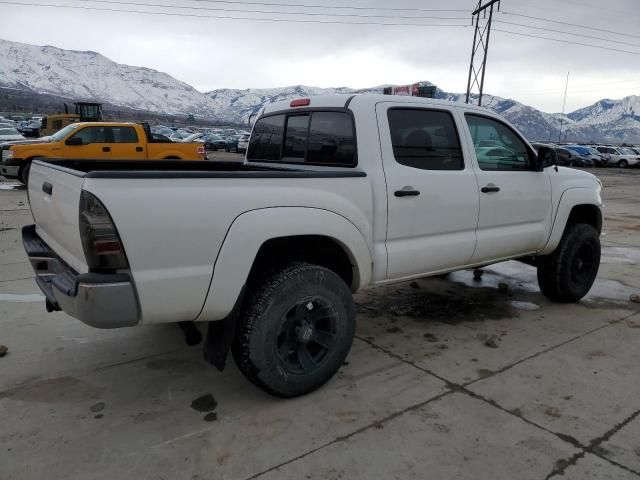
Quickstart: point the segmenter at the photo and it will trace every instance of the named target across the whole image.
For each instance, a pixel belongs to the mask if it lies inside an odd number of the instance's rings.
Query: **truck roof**
[[[454,106],[461,108],[483,112],[491,112],[486,108],[454,101],[412,96],[389,95],[377,94],[336,94],[332,95],[303,97],[309,99],[310,103],[304,106],[320,108],[344,108],[348,105],[352,108],[357,106],[360,107],[372,106],[381,102],[408,103],[416,104],[417,103],[434,106]],[[292,99],[275,102],[267,105],[264,108],[263,114],[296,108],[291,106]]]
[[[140,124],[133,122],[117,122],[115,121],[111,122],[102,121],[98,122],[76,122],[71,125],[81,126],[85,126],[89,125],[96,126],[133,126],[140,125]]]

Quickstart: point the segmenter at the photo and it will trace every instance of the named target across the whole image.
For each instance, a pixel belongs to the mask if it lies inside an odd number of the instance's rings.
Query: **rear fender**
[[[333,212],[316,208],[296,207],[275,207],[250,211],[238,216],[232,224],[227,234],[215,263],[212,280],[204,307],[197,320],[202,321],[220,320],[227,316],[232,310],[246,282],[259,249],[266,241],[277,238],[301,235],[318,235],[328,237],[341,244],[354,266],[352,291],[370,283],[371,279],[372,258],[365,238],[355,225],[344,217]]]

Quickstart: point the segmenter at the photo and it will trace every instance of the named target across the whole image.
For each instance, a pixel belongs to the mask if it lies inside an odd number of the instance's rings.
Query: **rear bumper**
[[[35,230],[35,225],[29,225],[22,228],[23,245],[36,275],[36,283],[47,298],[47,310],[51,311],[60,310],[90,326],[105,329],[133,326],[139,323],[140,314],[134,286],[128,274],[100,274],[96,273],[78,274],[69,267],[40,239]]]

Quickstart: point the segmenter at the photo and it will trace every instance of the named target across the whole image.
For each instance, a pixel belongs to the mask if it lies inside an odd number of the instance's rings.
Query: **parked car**
[[[225,139],[220,136],[216,135],[207,135],[205,138],[205,146],[207,150],[212,151],[222,150],[226,148],[226,143]]]
[[[575,150],[571,148],[567,147],[561,147],[557,149],[558,161],[558,165],[561,165],[573,167],[581,167],[590,168],[594,167],[594,162],[585,155],[581,155]]]
[[[174,159],[205,160],[205,150],[203,144],[193,143],[167,144],[155,141],[149,129],[143,125],[131,123],[105,122],[79,122],[67,126],[57,132],[46,142],[34,142],[12,145],[7,149],[2,149],[0,172],[5,177],[18,179],[27,185],[33,158],[40,157],[60,159],[64,158],[79,159],[131,160]]]
[[[635,167],[640,166],[640,155],[634,148],[628,147],[620,147],[618,150],[624,155],[625,155],[630,158],[629,166],[631,166]]]
[[[205,143],[204,137],[207,136],[203,133],[194,133],[181,140],[184,142],[194,142]]]
[[[225,149],[228,152],[238,152],[238,142],[240,137],[236,135],[230,135],[224,138],[226,142]]]
[[[242,135],[238,140],[236,146],[236,151],[239,153],[245,153],[247,150],[249,144],[250,136],[251,135]]]
[[[617,166],[621,168],[626,168],[632,166],[638,166],[640,163],[640,159],[633,155],[626,154],[616,147],[610,146],[599,146],[595,148],[605,157],[608,166]]]
[[[601,167],[606,166],[606,162],[601,154],[597,150],[587,147],[580,145],[564,145],[563,147],[581,157],[591,161],[594,167]]]
[[[168,137],[159,133],[152,133],[151,135],[154,142],[155,143],[173,143],[173,141]]]
[[[10,141],[17,140],[24,140],[25,138],[17,129],[10,127],[4,127],[0,126],[0,142]]]
[[[41,123],[28,123],[27,125],[23,126],[20,130],[22,134],[26,137],[39,137],[41,129]]]
[[[386,284],[515,259],[536,265],[541,291],[550,299],[562,303],[579,301],[590,289],[598,272],[601,252],[602,182],[587,172],[564,168],[545,168],[555,163],[555,150],[540,147],[538,155],[514,127],[492,111],[462,103],[412,97],[373,95],[337,95],[268,104],[255,125],[244,163],[212,162],[148,162],[34,161],[28,191],[35,225],[23,228],[23,243],[50,311],[62,310],[94,327],[112,328],[193,320],[209,323],[204,358],[223,369],[229,349],[241,372],[259,388],[285,398],[312,392],[330,379],[342,365],[354,339],[356,308],[351,294],[371,284]],[[502,146],[506,158],[479,159],[477,148],[488,138]]]
[[[607,167],[607,162],[603,154],[602,154],[595,148],[591,146],[577,146],[581,148],[579,149],[584,149],[589,154],[589,158],[594,162],[595,167],[602,168]]]
[[[176,142],[180,142],[184,140],[186,138],[192,134],[190,132],[182,131],[176,131],[169,137],[172,141]]]

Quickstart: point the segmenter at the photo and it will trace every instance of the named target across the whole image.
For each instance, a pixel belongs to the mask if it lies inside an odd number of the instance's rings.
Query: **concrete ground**
[[[629,302],[629,295],[640,291],[640,171],[596,170],[606,184],[607,217],[601,273],[591,294],[577,305],[553,305],[539,293],[533,268],[514,262],[488,267],[481,282],[474,282],[470,272],[368,290],[358,294],[358,332],[352,351],[339,374],[318,392],[293,400],[274,399],[246,382],[232,363],[222,374],[202,362],[200,348],[185,347],[176,326],[146,327],[108,331],[94,330],[61,313],[47,314],[20,243],[20,227],[32,221],[24,189],[0,182],[0,342],[10,349],[0,361],[0,479],[303,479],[561,479],[640,479],[640,448],[640,305]]]

